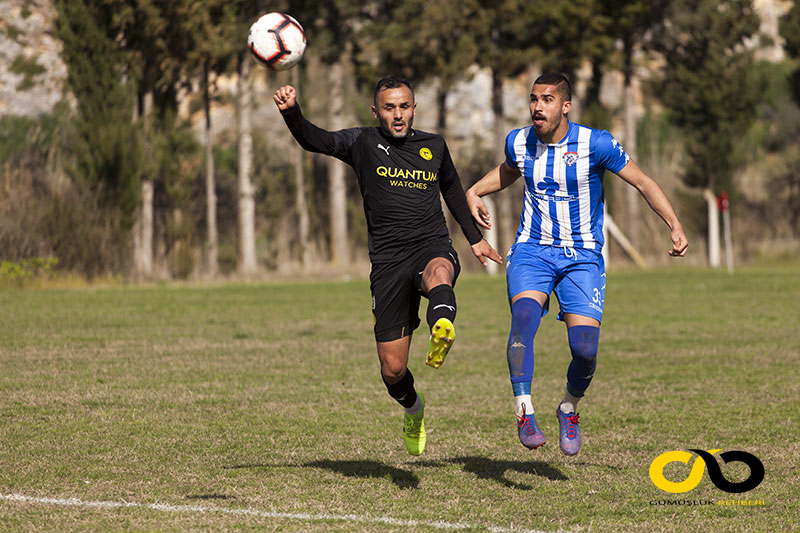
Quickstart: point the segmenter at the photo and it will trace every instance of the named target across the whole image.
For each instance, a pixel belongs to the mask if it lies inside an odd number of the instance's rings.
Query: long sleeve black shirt
[[[355,171],[362,196],[368,231],[369,256],[373,263],[392,262],[404,257],[409,250],[431,240],[450,239],[439,197],[440,193],[471,246],[483,238],[470,214],[463,189],[444,139],[438,135],[411,129],[407,137],[400,140],[384,135],[379,127],[357,127],[331,132],[318,127],[304,118],[298,104],[281,112],[290,131],[301,146],[306,150],[336,157],[351,166]]]

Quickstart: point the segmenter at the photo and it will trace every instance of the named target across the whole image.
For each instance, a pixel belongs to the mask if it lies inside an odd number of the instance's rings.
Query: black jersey
[[[332,132],[319,128],[305,119],[297,105],[281,112],[292,134],[304,149],[336,157],[354,168],[362,195],[368,230],[369,252],[372,263],[394,261],[418,245],[430,240],[450,239],[439,196],[441,192],[448,207],[471,245],[480,241],[482,236],[469,211],[464,192],[444,139],[438,135],[411,129],[405,138],[397,139],[384,135],[379,127],[358,127]]]

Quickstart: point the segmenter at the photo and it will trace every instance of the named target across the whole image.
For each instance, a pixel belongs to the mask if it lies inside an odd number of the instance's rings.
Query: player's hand
[[[678,224],[671,232],[671,239],[673,248],[668,252],[670,256],[677,257],[682,257],[686,254],[689,244],[688,240],[683,231],[682,227]]]
[[[471,246],[473,253],[483,266],[487,266],[486,258],[490,259],[498,264],[502,264],[502,258],[494,248],[483,238],[481,241]]]
[[[273,96],[273,98],[277,106],[281,110],[285,110],[295,106],[296,104],[296,99],[297,95],[294,87],[287,85],[278,89]]]
[[[470,189],[466,193],[466,198],[470,212],[478,224],[480,226],[488,230],[492,228],[491,221],[491,217],[489,212],[481,198]]]

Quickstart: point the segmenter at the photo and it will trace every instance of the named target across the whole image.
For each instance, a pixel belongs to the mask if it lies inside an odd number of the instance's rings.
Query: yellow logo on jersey
[[[426,160],[431,160],[433,156],[431,151],[428,148],[424,147],[420,149],[419,153],[422,158]]]
[[[438,178],[438,173],[416,169],[403,169],[391,167],[380,166],[376,168],[376,174],[382,177],[395,178],[410,180],[429,182],[435,182]]]

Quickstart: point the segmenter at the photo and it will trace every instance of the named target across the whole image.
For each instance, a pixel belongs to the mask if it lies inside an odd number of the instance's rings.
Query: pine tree
[[[593,34],[592,0],[577,0],[569,2],[527,2],[523,0],[479,0],[479,10],[471,25],[478,44],[478,65],[490,69],[492,78],[492,92],[491,101],[494,117],[494,149],[501,161],[504,137],[508,129],[505,125],[502,92],[504,80],[516,76],[535,63],[545,70],[561,71],[571,78],[583,59],[585,44]],[[508,249],[514,238],[512,199],[513,190],[509,189],[497,195],[497,230],[500,235],[500,248]],[[527,122],[530,117],[519,117]]]
[[[592,86],[589,91],[591,100],[586,107],[599,106],[599,85],[602,80],[602,72],[609,68],[615,68],[623,72],[623,108],[624,130],[622,141],[628,154],[635,160],[638,158],[636,133],[637,125],[634,97],[634,88],[636,73],[635,54],[645,48],[644,38],[647,32],[662,22],[667,4],[667,0],[597,0],[596,16],[604,27],[594,40],[588,51],[592,59],[593,69]],[[640,246],[639,231],[641,224],[641,199],[637,190],[618,180],[614,180],[613,186],[619,194],[613,195],[621,200],[615,204],[614,214],[619,221],[623,221],[633,245],[636,249]],[[602,128],[609,128],[608,124],[588,124]]]
[[[100,193],[107,206],[120,210],[129,227],[133,222],[133,217],[138,201],[139,184],[143,170],[141,134],[132,123],[132,107],[130,103],[130,87],[122,82],[126,77],[126,56],[118,47],[112,27],[113,12],[106,7],[84,0],[58,0],[55,5],[58,10],[57,33],[63,44],[62,56],[68,68],[68,86],[76,101],[77,109],[72,125],[74,133],[72,137],[74,160],[67,170],[76,181]]]
[[[436,79],[438,109],[437,130],[442,135],[446,135],[446,99],[453,84],[458,80],[466,77],[468,69],[477,61],[478,49],[471,25],[478,12],[478,3],[474,0],[442,0],[434,3],[423,0],[410,0],[403,2],[385,2],[366,33],[379,55],[379,69],[383,72],[401,75],[416,83]]]
[[[207,275],[214,278],[219,270],[219,261],[218,257],[219,243],[217,219],[217,201],[214,156],[214,139],[212,133],[211,105],[214,97],[216,74],[224,70],[231,61],[236,51],[236,41],[230,33],[237,27],[229,2],[222,0],[209,0],[205,2],[190,2],[187,15],[183,20],[181,30],[192,37],[192,43],[189,50],[185,67],[188,75],[199,75],[202,83],[203,103],[205,122],[204,132],[205,152],[206,212],[206,248],[205,266]]]
[[[348,75],[348,68],[358,51],[359,44],[356,24],[366,19],[366,15],[373,6],[354,0],[332,0],[322,3],[311,0],[291,0],[289,4],[290,13],[301,21],[317,55],[327,67],[328,101],[326,107],[328,111],[327,128],[333,130],[348,127],[346,98],[354,84],[354,80]],[[347,266],[350,262],[347,185],[346,177],[348,172],[346,165],[337,159],[328,158],[328,185],[330,252],[331,261],[334,265]]]
[[[745,48],[744,41],[758,30],[759,21],[750,0],[674,0],[670,3],[664,22],[654,36],[655,48],[664,55],[663,79],[656,86],[671,122],[681,129],[687,158],[684,179],[689,186],[710,188],[716,192],[726,189],[731,192],[733,170],[743,162],[744,155],[739,149],[738,142],[744,135],[752,121],[754,109],[759,97],[752,53]]]
[[[788,55],[796,60],[800,59],[800,3],[794,1],[791,8],[783,17],[780,22],[780,34],[785,40],[785,49]],[[796,102],[800,105],[800,66],[795,68],[791,79],[793,90],[793,96]]]

